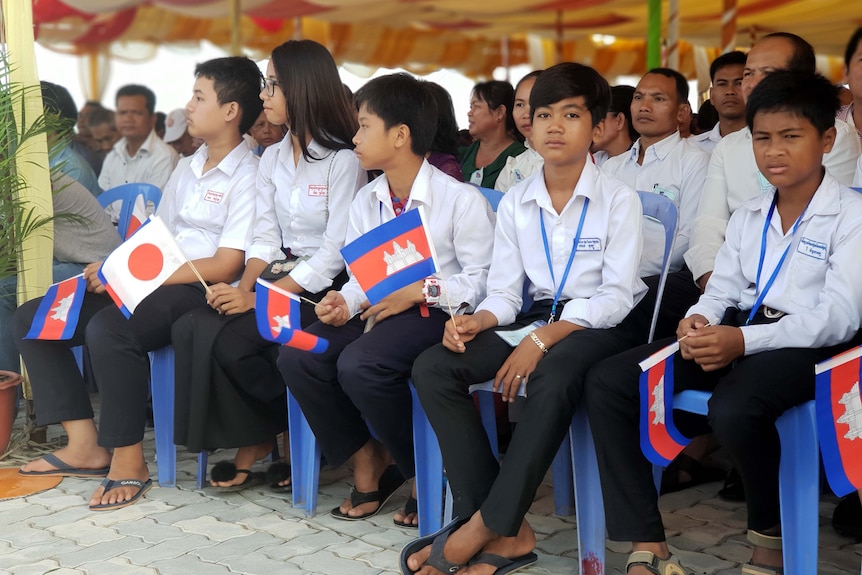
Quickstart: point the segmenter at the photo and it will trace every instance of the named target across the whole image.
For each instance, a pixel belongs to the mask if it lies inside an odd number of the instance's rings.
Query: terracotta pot
[[[18,387],[24,379],[17,373],[5,371],[0,371],[0,453],[4,452],[8,446],[11,436],[12,429],[16,414],[16,407]]]

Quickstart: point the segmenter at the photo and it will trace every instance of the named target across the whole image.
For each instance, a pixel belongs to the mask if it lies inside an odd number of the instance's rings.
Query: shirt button
[[[556,225],[561,225],[562,223],[562,219],[558,219],[556,222]]]

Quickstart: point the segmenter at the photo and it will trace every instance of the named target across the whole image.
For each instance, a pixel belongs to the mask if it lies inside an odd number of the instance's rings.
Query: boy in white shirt
[[[825,78],[804,72],[778,71],[769,74],[750,94],[746,115],[758,168],[771,182],[763,195],[753,197],[734,213],[705,293],[679,324],[680,352],[674,359],[674,389],[712,390],[708,419],[716,438],[727,447],[744,482],[748,508],[748,539],[754,546],[751,564],[744,566],[743,573],[770,575],[781,572],[781,538],[778,499],[779,438],[774,424],[781,412],[814,398],[814,364],[851,346],[862,316],[862,272],[857,261],[862,245],[862,196],[840,184],[823,166],[822,156],[831,150],[835,140],[834,116],[839,104],[834,87]],[[627,568],[628,575],[684,573],[667,548],[650,462],[641,454],[638,423],[640,361],[675,340],[671,337],[611,358],[595,366],[588,375],[586,400],[600,470],[609,538],[635,542]]]
[[[152,486],[142,448],[149,380],[149,352],[170,345],[172,323],[190,310],[207,306],[205,292],[189,266],[181,266],[167,281],[138,305],[133,315],[127,320],[109,298],[97,276],[101,261],[84,268],[88,286],[74,336],[65,341],[18,340],[17,345],[30,373],[39,423],[62,423],[69,437],[69,446],[22,466],[21,475],[108,477],[90,498],[90,510],[99,511],[124,507],[138,501]],[[262,110],[258,95],[260,76],[257,66],[247,58],[231,57],[211,60],[197,66],[193,97],[187,105],[191,134],[207,142],[191,157],[182,160],[166,185],[158,212],[204,280],[210,283],[235,281],[241,271],[254,213],[254,183],[258,161],[241,137]],[[87,344],[94,376],[101,395],[100,425],[97,432],[85,383],[75,363],[70,347]],[[21,339],[27,332],[41,299],[26,302],[16,313],[16,332]]]
[[[416,540],[402,550],[402,573],[452,573],[470,564],[472,570],[486,564],[509,571],[534,562],[535,535],[523,516],[571,424],[573,413],[583,394],[584,376],[593,363],[633,345],[622,330],[609,329],[621,321],[641,298],[646,288],[636,273],[640,259],[642,210],[637,195],[626,185],[596,168],[588,154],[594,137],[600,134],[610,100],[610,86],[594,69],[579,64],[563,63],[546,70],[538,77],[530,96],[533,142],[545,161],[541,172],[508,190],[499,206],[493,257],[488,279],[488,296],[472,314],[447,323],[443,342],[422,354],[414,364],[413,381],[440,445],[455,504],[454,515],[463,519],[449,526],[433,547],[427,538]],[[527,400],[502,465],[495,459],[468,390],[470,385],[493,379],[504,400],[512,402],[524,383]],[[521,312],[525,280],[533,305],[527,312]],[[507,332],[512,345],[498,335]]]
[[[349,211],[346,244],[411,209],[424,208],[425,228],[434,245],[439,274],[393,292],[371,307],[354,276],[338,291],[330,291],[315,308],[319,321],[305,330],[329,341],[328,349],[320,355],[282,346],[277,364],[286,383],[300,405],[330,465],[339,466],[350,460],[354,468],[354,489],[347,500],[330,512],[337,519],[355,520],[375,515],[401,483],[415,474],[412,436],[411,397],[407,382],[415,357],[439,340],[451,312],[471,311],[484,295],[493,238],[493,216],[489,204],[473,186],[458,182],[432,166],[424,159],[436,131],[436,102],[422,83],[403,73],[373,79],[357,92],[359,129],[352,142],[363,169],[382,170],[384,174],[358,191]],[[368,319],[375,318],[374,328],[364,332]],[[406,514],[399,524],[412,525]],[[369,425],[378,439],[370,437]]]

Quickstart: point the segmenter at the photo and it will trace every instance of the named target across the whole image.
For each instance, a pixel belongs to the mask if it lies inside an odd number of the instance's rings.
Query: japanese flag
[[[135,233],[108,256],[99,270],[99,277],[111,297],[126,317],[130,317],[139,303],[159,287],[182,265],[188,261],[164,221],[158,217],[152,215]]]

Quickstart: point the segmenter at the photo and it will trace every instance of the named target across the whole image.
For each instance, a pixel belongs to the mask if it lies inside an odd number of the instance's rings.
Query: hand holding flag
[[[23,339],[60,340],[67,340],[72,338],[76,329],[83,300],[86,290],[86,283],[82,273],[71,278],[51,285],[44,296],[37,310],[30,329]]]
[[[676,457],[689,442],[674,426],[672,417],[673,395],[673,365],[674,355],[679,349],[679,340],[656,352],[639,364],[643,372],[640,377],[640,396],[641,400],[640,419],[640,440],[642,452],[651,463],[665,467]]]
[[[859,389],[862,347],[857,347],[815,365],[816,383],[815,402],[818,433],[824,466],[829,484],[836,495],[843,496],[862,487],[862,441],[856,441],[862,438],[862,402]]]
[[[259,333],[265,339],[285,345],[314,353],[323,353],[328,347],[327,340],[301,330],[300,317],[300,300],[299,296],[282,289],[267,281],[258,278],[256,288],[255,314]]]

